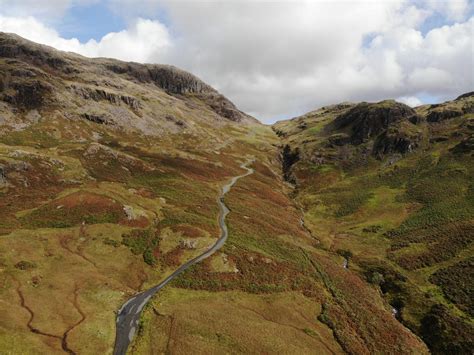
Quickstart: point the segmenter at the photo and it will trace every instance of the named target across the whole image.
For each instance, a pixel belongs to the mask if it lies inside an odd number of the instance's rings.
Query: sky
[[[16,33],[25,38],[63,50],[76,52],[89,57],[111,57],[128,61],[171,64],[192,72],[227,96],[242,110],[267,123],[296,116],[325,105],[346,101],[375,101],[392,98],[412,106],[448,100],[474,89],[474,0],[279,0],[225,0],[201,1],[183,0],[0,0],[0,31]]]

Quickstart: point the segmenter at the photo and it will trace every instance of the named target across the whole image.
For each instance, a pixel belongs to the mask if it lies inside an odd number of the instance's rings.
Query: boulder
[[[188,249],[195,249],[197,248],[198,240],[192,239],[182,239],[180,242],[180,244],[181,248]]]

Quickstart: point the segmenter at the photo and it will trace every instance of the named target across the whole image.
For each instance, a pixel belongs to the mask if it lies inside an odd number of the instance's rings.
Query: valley
[[[98,354],[124,353],[128,345],[128,354],[235,353],[361,354],[384,353],[410,354],[469,353],[473,337],[472,298],[473,218],[474,212],[473,163],[474,96],[469,93],[447,103],[414,108],[389,100],[376,103],[346,103],[325,107],[293,119],[266,126],[236,108],[228,99],[193,75],[170,66],[130,63],[104,58],[90,59],[35,44],[14,35],[0,33],[0,313],[0,347],[6,354]]]

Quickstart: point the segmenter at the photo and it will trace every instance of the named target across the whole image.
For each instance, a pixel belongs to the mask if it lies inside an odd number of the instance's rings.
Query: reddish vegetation
[[[0,164],[6,166],[6,176],[9,186],[7,191],[0,194],[0,209],[2,212],[2,217],[0,220],[0,234],[6,234],[19,227],[19,223],[15,215],[16,212],[37,207],[46,200],[50,199],[67,186],[60,181],[58,176],[54,173],[53,169],[45,168],[44,164],[50,164],[39,159],[32,159],[26,163],[22,163],[10,165],[7,162],[0,160]]]
[[[320,274],[327,289],[333,296],[325,305],[320,319],[331,327],[341,345],[347,352],[359,354],[380,352],[385,353],[404,353],[409,349],[417,349],[421,353],[420,342],[413,334],[397,321],[395,317],[390,317],[389,311],[381,306],[377,292],[369,287],[357,274],[335,265],[333,261],[319,255],[313,256],[312,263],[316,272]],[[374,339],[381,339],[376,344]]]
[[[131,227],[141,228],[145,228],[149,226],[149,220],[145,217],[143,216],[136,219],[129,220],[129,219],[122,220],[120,223],[121,225],[125,225]]]
[[[43,227],[70,227],[84,222],[88,224],[101,223],[118,223],[126,218],[122,205],[116,201],[110,198],[96,194],[84,191],[79,191],[42,206],[22,219],[23,224],[30,226]]]
[[[181,258],[184,252],[183,248],[177,247],[171,251],[163,255],[163,256],[162,260],[164,265],[169,266],[173,266],[175,267],[181,265]]]
[[[92,209],[93,212],[99,212],[109,210],[122,210],[122,206],[115,201],[107,197],[100,195],[83,191],[79,191],[57,200],[53,203],[57,206],[63,206],[68,209],[74,209],[79,207],[84,206],[89,209]]]
[[[184,237],[195,238],[203,237],[204,235],[203,231],[200,229],[190,225],[181,224],[179,225],[174,225],[170,228],[175,232],[182,233]]]
[[[225,170],[217,168],[214,164],[202,162],[194,160],[184,159],[175,157],[171,158],[169,157],[165,157],[160,160],[160,165],[168,167],[183,174],[188,177],[194,179],[201,181],[211,181],[222,180],[228,177]]]
[[[139,189],[135,192],[140,196],[147,198],[155,198],[156,196],[153,192],[148,189],[142,188]]]

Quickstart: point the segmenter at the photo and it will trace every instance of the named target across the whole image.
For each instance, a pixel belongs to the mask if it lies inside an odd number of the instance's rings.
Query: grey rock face
[[[172,66],[166,65],[145,65],[134,63],[115,62],[104,65],[106,69],[118,74],[125,74],[141,82],[152,82],[156,85],[169,93],[176,94],[201,93],[204,92],[215,92],[215,90],[203,82],[195,76]]]
[[[232,102],[195,76],[191,74],[172,66],[166,65],[145,65],[134,63],[110,62],[104,65],[106,69],[118,74],[125,75],[140,82],[150,82],[172,95],[195,95],[209,106],[209,108],[220,116],[235,122],[240,122],[245,120],[250,121],[254,119],[238,110]]]
[[[350,131],[351,143],[357,145],[367,141],[369,139],[378,135],[388,128],[392,124],[403,120],[414,121],[413,117],[416,116],[416,112],[407,105],[392,101],[388,101],[374,104],[368,103],[360,103],[345,113],[337,117],[329,128],[337,130],[343,130],[347,129]]]
[[[82,116],[86,119],[92,122],[100,124],[113,124],[113,121],[112,121],[107,117],[104,115],[98,115],[94,114],[84,113]]]
[[[436,122],[440,122],[449,119],[461,116],[465,113],[462,112],[464,111],[458,110],[440,109],[436,109],[429,112],[426,118],[428,122],[432,123]]]
[[[99,101],[103,100],[107,101],[112,104],[117,105],[124,103],[131,108],[136,110],[142,107],[140,101],[133,97],[125,95],[122,95],[106,91],[102,89],[85,87],[81,87],[76,85],[72,85],[71,88],[74,93],[80,96],[85,99],[90,100]]]
[[[403,154],[410,153],[418,147],[421,137],[419,136],[410,136],[398,130],[389,130],[379,135],[375,140],[373,148],[372,155],[380,159],[389,154],[398,153]]]
[[[70,65],[66,59],[62,58],[58,51],[50,47],[44,45],[40,45],[26,40],[14,34],[8,34],[0,33],[0,57],[17,59],[40,67],[54,69],[66,73],[71,73],[75,72],[74,68]]]
[[[169,65],[142,64],[103,58],[89,59],[73,53],[57,51],[53,48],[31,42],[16,35],[0,32],[0,99],[23,111],[56,106],[62,109],[76,105],[82,106],[79,100],[68,100],[71,94],[78,95],[80,99],[92,100],[100,103],[104,101],[125,110],[125,106],[135,112],[127,113],[120,126],[126,126],[126,119],[140,117],[133,125],[140,130],[162,133],[161,128],[170,129],[171,124],[160,128],[161,124],[153,120],[154,115],[149,113],[149,98],[162,95],[163,91],[174,97],[172,101],[180,104],[184,104],[194,110],[206,109],[206,119],[247,123],[258,123],[255,119],[238,110],[229,100],[194,75]],[[108,107],[104,110],[113,114],[114,108]],[[159,89],[152,88],[150,95],[141,93],[148,92],[151,85]],[[165,100],[157,103],[163,106]],[[178,121],[177,126],[184,126]]]

